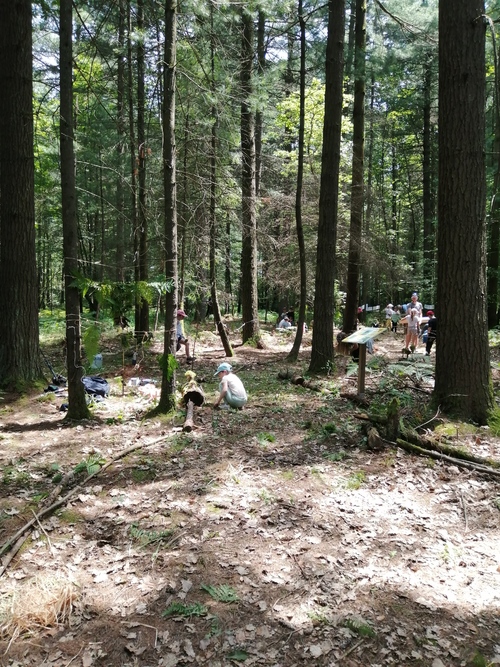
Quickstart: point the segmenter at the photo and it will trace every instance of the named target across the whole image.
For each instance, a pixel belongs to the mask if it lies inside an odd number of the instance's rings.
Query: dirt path
[[[337,373],[321,381],[321,391],[313,391],[276,379],[292,341],[287,335],[268,334],[266,350],[237,347],[233,364],[249,389],[250,402],[243,412],[211,410],[217,387],[212,374],[224,355],[215,336],[206,332],[197,339],[195,371],[204,385],[208,403],[196,411],[194,432],[183,434],[181,412],[174,428],[164,420],[142,420],[153,396],[136,387],[126,387],[122,397],[121,382],[111,380],[112,396],[95,408],[96,421],[76,426],[65,426],[58,408],[64,399],[37,395],[4,405],[0,418],[0,455],[3,473],[0,502],[0,540],[2,544],[39,510],[41,494],[53,491],[55,479],[86,460],[85,469],[75,481],[82,481],[96,459],[104,462],[135,443],[145,444],[84,485],[61,510],[39,523],[1,579],[1,608],[4,624],[0,665],[104,666],[263,665],[267,667],[400,665],[445,666],[500,664],[500,489],[497,481],[456,467],[409,455],[397,449],[368,450],[357,406],[343,395],[356,389],[356,376],[345,358],[339,358]],[[425,406],[431,386],[432,356],[425,375],[389,370],[401,356],[402,339],[386,335],[377,342],[377,354],[370,361],[366,392],[373,410],[397,392],[406,419],[425,421]],[[460,446],[500,460],[500,443],[485,429],[470,428],[455,434]],[[142,360],[141,375],[154,377],[157,350],[151,349]],[[290,369],[298,374],[307,371],[307,342],[301,360]],[[104,373],[116,363],[112,346],[104,354]],[[43,614],[58,605],[60,624]]]

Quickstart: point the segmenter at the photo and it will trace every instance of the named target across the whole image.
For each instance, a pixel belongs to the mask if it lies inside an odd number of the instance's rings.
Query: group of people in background
[[[385,327],[396,334],[400,320],[403,319],[404,332],[405,338],[405,348],[414,352],[418,346],[419,337],[421,336],[426,345],[426,356],[430,355],[433,344],[436,340],[437,332],[437,319],[433,310],[428,310],[425,317],[423,313],[423,305],[418,299],[418,292],[413,292],[411,296],[411,301],[407,304],[395,307],[390,302],[385,309]]]

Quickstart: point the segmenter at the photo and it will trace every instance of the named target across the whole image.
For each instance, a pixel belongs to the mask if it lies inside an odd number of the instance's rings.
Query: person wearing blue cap
[[[233,373],[231,365],[227,362],[223,362],[219,366],[213,377],[218,376],[220,380],[219,389],[219,396],[214,405],[214,409],[219,409],[222,401],[226,405],[233,408],[240,409],[246,404],[248,399],[246,391],[242,382],[238,376]]]

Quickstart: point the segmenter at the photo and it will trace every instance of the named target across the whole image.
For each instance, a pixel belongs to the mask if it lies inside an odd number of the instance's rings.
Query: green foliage
[[[4,466],[3,470],[2,481],[4,485],[19,486],[24,486],[28,485],[30,481],[30,477],[25,467],[23,459],[19,459],[12,462],[12,464]]]
[[[172,536],[173,532],[173,529],[161,530],[163,531],[146,530],[139,528],[138,524],[133,524],[131,525],[129,530],[131,537],[140,543],[144,547],[150,544],[157,543],[162,543]]]
[[[174,355],[170,353],[166,355],[164,354],[159,356],[159,365],[162,370],[166,375],[168,382],[172,382],[171,381],[177,368],[179,368],[179,363]]]
[[[471,667],[492,667],[493,663],[489,662],[479,651],[476,651],[476,652],[472,659],[470,663]]]
[[[105,459],[101,457],[98,453],[94,453],[89,455],[86,459],[80,462],[74,469],[74,473],[78,474],[82,472],[86,472],[86,475],[89,476],[99,471],[102,466],[105,462]]]
[[[231,586],[224,584],[217,586],[202,584],[201,589],[208,593],[212,598],[219,602],[228,603],[239,602],[239,597],[236,592]]]
[[[199,617],[207,615],[208,611],[205,605],[197,602],[192,604],[185,604],[178,602],[172,602],[162,613],[162,617],[181,616],[190,618],[194,616]]]
[[[361,619],[349,618],[344,621],[344,624],[347,628],[361,637],[372,638],[376,636],[376,633],[372,627],[368,623]]]
[[[88,360],[92,360],[98,351],[98,347],[100,338],[100,332],[98,326],[94,324],[94,325],[87,327],[83,333],[82,338]]]
[[[259,443],[261,446],[265,446],[270,443],[272,443],[276,441],[276,437],[271,433],[266,432],[262,432],[257,434],[257,439]]]
[[[498,437],[500,436],[500,407],[496,406],[491,413],[488,421],[488,425],[490,429],[493,436]]]
[[[366,476],[363,471],[359,471],[351,474],[346,483],[346,488],[348,489],[355,490],[359,489],[366,480]]]
[[[349,455],[344,451],[346,450],[340,450],[336,452],[327,452],[323,454],[323,457],[333,462],[338,462],[343,460]]]
[[[240,648],[236,649],[229,654],[227,656],[228,659],[232,661],[242,662],[246,661],[249,656],[249,654],[244,650]]]

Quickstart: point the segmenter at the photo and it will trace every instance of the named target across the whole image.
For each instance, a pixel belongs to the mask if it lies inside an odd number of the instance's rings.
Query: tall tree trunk
[[[148,279],[148,223],[146,205],[146,157],[147,153],[145,127],[145,74],[144,69],[145,65],[144,0],[138,0],[137,11],[137,28],[138,32],[137,59],[137,109],[138,169],[138,196],[137,245],[138,251],[136,259],[138,266],[138,280],[146,283]],[[144,339],[149,330],[149,305],[141,290],[136,298],[135,334],[138,341]]]
[[[175,360],[176,344],[176,320],[178,279],[177,256],[177,227],[175,118],[176,48],[176,20],[177,0],[165,0],[165,42],[163,123],[163,162],[165,209],[165,252],[166,282],[171,286],[166,295],[166,303],[164,345],[161,392],[158,407],[159,412],[170,412],[175,406],[176,364]]]
[[[252,99],[253,87],[252,83],[253,41],[254,30],[252,15],[244,7],[241,11],[242,21],[241,85],[242,100],[241,105],[242,190],[242,242],[241,265],[241,297],[243,324],[242,333],[243,344],[253,338],[259,346],[260,342],[260,334],[258,316],[257,269],[257,231],[256,206],[255,128],[254,114],[252,110]]]
[[[373,67],[371,71],[369,128],[368,133],[368,151],[366,177],[367,184],[365,195],[366,207],[364,225],[364,237],[368,242],[368,249],[371,245],[371,228],[373,205],[373,160],[375,136],[374,129],[374,117],[375,83]],[[366,306],[369,296],[372,292],[371,283],[370,267],[362,248],[362,274],[361,297],[361,302],[364,308]],[[364,322],[366,318],[366,314],[364,310],[359,319]]]
[[[124,180],[123,161],[126,146],[125,137],[125,26],[125,11],[124,0],[119,0],[118,48],[117,67],[117,127],[118,139],[117,143],[118,171],[116,182],[116,240],[117,238],[115,265],[115,281],[120,282],[125,281],[125,239],[124,230],[125,226],[124,213],[124,191],[123,184]]]
[[[433,295],[435,288],[435,255],[434,202],[432,184],[432,125],[431,121],[432,81],[432,59],[429,54],[424,65],[424,97],[423,120],[423,169],[422,190],[423,212],[423,249],[424,271],[424,284],[427,294]],[[432,296],[430,303],[434,302]]]
[[[436,355],[436,375],[434,400],[444,411],[480,424],[486,424],[492,403],[486,306],[485,251],[485,198],[486,194],[484,149],[485,145],[485,41],[484,0],[457,0],[439,3],[439,125],[438,276],[437,296],[439,325]]]
[[[137,162],[135,150],[136,143],[134,110],[135,106],[134,99],[133,72],[133,53],[132,40],[133,28],[132,19],[131,0],[126,0],[127,22],[127,82],[128,114],[130,177],[130,223],[133,237],[134,279],[136,283],[139,281],[139,270],[137,257],[139,252],[138,244],[137,225]]]
[[[210,239],[209,262],[210,281],[212,308],[214,317],[214,322],[221,340],[225,353],[227,357],[232,357],[233,353],[226,330],[221,318],[220,310],[217,291],[216,268],[216,239],[217,235],[216,212],[217,180],[216,158],[217,156],[217,129],[219,122],[216,102],[212,106],[212,123],[210,157],[210,169],[211,175],[210,184],[210,202],[209,233]],[[211,52],[211,89],[213,101],[215,100],[217,92],[215,78],[215,36],[213,22],[213,3],[210,4],[211,38],[210,46]]]
[[[303,2],[299,0],[298,5],[298,14],[300,29],[300,100],[299,123],[297,179],[295,205],[296,226],[300,268],[300,291],[299,314],[296,333],[293,345],[288,357],[292,362],[297,360],[303,336],[306,309],[307,287],[306,256],[302,216],[302,197],[303,185],[304,151],[305,105],[305,75],[306,27],[303,14]]]
[[[84,372],[81,355],[80,299],[78,290],[73,284],[78,268],[78,240],[76,192],[73,116],[73,99],[72,0],[60,0],[60,131],[61,179],[63,239],[67,358],[68,388],[68,419],[80,420],[90,417],[85,398],[85,391],[82,379]]]
[[[180,264],[179,277],[178,298],[179,304],[184,304],[184,295],[186,254],[187,234],[187,225],[189,217],[188,194],[188,153],[190,130],[190,106],[188,100],[185,118],[184,139],[183,144],[184,148],[183,159],[182,190],[182,196],[181,209],[182,213],[180,227]]]
[[[0,353],[1,385],[19,388],[42,378],[39,345],[38,303],[38,283],[36,263],[35,210],[34,203],[33,112],[32,83],[32,44],[31,3],[26,0],[0,0],[0,7],[0,133],[0,281],[1,286],[0,295]]]
[[[350,235],[347,281],[346,292],[347,292],[343,323],[343,329],[347,334],[356,330],[359,299],[359,282],[364,198],[364,184],[363,180],[364,166],[365,69],[366,19],[366,0],[356,0],[355,56],[355,74],[353,120],[353,146],[352,169],[351,202]]]
[[[496,43],[495,28],[490,19],[490,30],[492,34],[492,41],[494,48],[493,55],[495,59],[494,129],[493,162],[495,173],[490,207],[489,224],[488,257],[487,275],[488,279],[488,325],[491,329],[498,324],[500,316],[498,302],[499,297],[500,245],[500,53],[497,48]]]
[[[257,199],[260,195],[260,191],[262,164],[262,143],[263,121],[263,114],[260,107],[256,110],[255,119],[255,130],[256,176],[255,178],[256,182],[255,190]],[[265,67],[265,16],[263,11],[259,10],[258,14],[257,31],[257,72],[258,76],[262,77]]]
[[[324,371],[333,362],[334,352],[333,335],[335,260],[339,193],[340,142],[341,137],[344,33],[345,9],[344,0],[329,0],[328,34],[326,51],[325,104],[319,210],[319,217],[315,284],[314,317],[310,371],[315,372]]]

